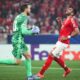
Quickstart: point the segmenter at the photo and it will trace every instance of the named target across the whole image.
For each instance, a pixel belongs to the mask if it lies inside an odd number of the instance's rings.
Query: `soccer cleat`
[[[39,78],[37,75],[33,75],[26,78],[28,79],[25,80],[40,80],[40,76]]]
[[[39,80],[43,78],[44,76],[45,75],[41,75],[39,72],[38,74],[33,76],[33,80]]]
[[[37,73],[39,74],[35,75],[41,79],[44,78],[44,75],[43,75],[39,73]]]
[[[40,80],[41,78],[39,76],[35,75],[33,76],[33,80]]]
[[[34,76],[29,76],[29,78],[28,76],[26,80],[34,80],[33,77]]]
[[[69,68],[64,72],[63,77],[66,77],[71,71],[71,69]]]

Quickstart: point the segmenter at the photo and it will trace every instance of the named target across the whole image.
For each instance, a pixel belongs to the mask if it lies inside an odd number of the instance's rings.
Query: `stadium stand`
[[[5,0],[0,0],[0,32],[3,38],[4,34],[6,37],[8,34],[12,34],[12,24],[15,17],[20,11],[19,6],[24,3],[26,2],[30,2],[32,5],[32,13],[30,17],[31,22],[32,26],[33,24],[39,26],[41,30],[41,34],[59,34],[59,29],[56,19],[56,17],[60,16],[58,17],[64,17],[62,18],[66,17],[64,15],[66,7],[71,6],[76,8],[77,10],[78,8],[78,13],[77,15],[79,23],[80,26],[80,0],[65,0],[67,1],[63,0],[7,0],[3,1]]]

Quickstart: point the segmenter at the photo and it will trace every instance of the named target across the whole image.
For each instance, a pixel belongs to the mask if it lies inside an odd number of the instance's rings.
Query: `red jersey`
[[[59,41],[63,42],[64,43],[69,44],[70,43],[70,39],[65,40],[61,41],[60,38],[64,36],[67,37],[70,35],[71,35],[71,33],[76,29],[74,28],[78,28],[78,24],[74,17],[68,17],[67,19],[63,21],[61,28],[59,37]]]

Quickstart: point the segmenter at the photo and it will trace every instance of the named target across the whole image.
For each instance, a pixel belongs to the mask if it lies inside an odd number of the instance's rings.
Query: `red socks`
[[[61,58],[56,58],[55,56],[54,60],[63,68],[64,68],[65,72],[68,68],[65,64],[63,59],[60,57]]]
[[[53,58],[50,54],[48,57],[48,58],[42,68],[39,73],[43,75],[45,71],[49,68],[53,60]]]
[[[61,57],[59,58],[53,57],[50,55],[49,54],[48,58],[42,68],[39,73],[42,75],[43,75],[45,71],[49,68],[53,60],[54,60],[66,71],[68,68],[65,64],[63,59]]]

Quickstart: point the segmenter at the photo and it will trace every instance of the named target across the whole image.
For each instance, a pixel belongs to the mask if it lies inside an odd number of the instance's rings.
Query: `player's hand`
[[[62,21],[61,17],[58,17],[56,18],[57,22],[62,22]]]
[[[35,34],[39,34],[40,32],[40,31],[39,27],[35,26],[32,28],[32,33]]]

